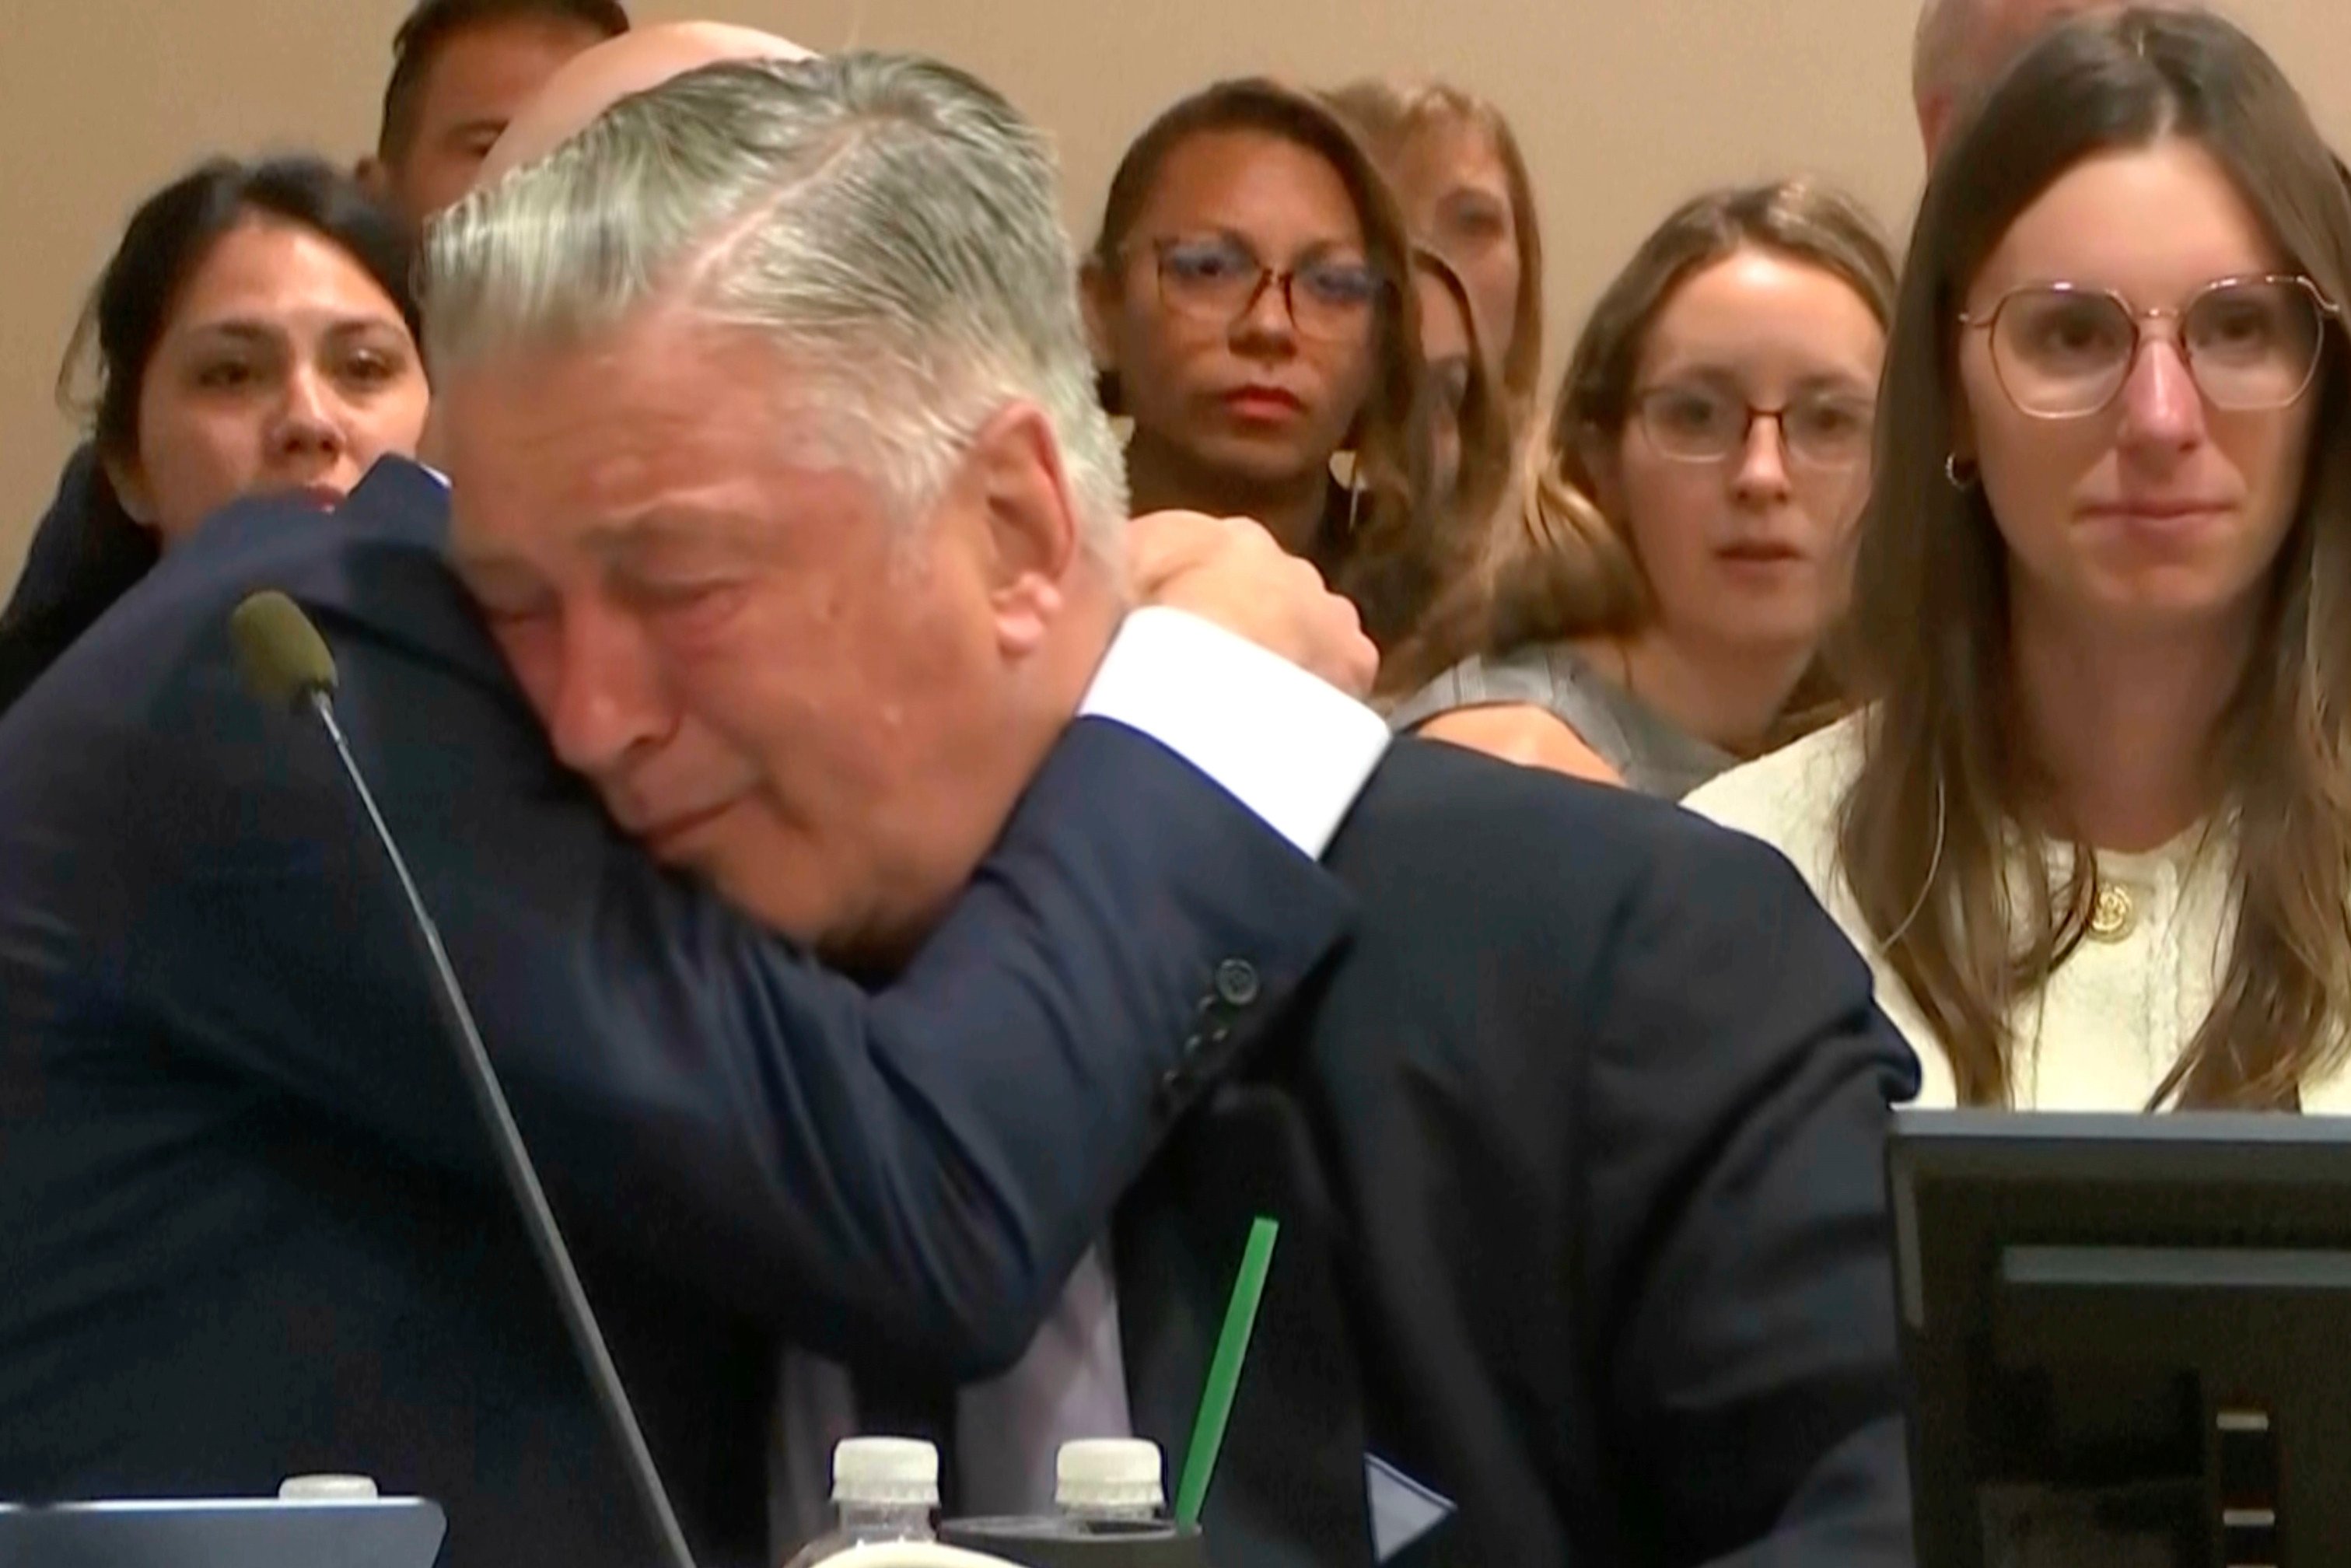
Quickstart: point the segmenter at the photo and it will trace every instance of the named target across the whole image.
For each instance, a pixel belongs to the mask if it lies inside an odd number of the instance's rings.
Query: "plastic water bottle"
[[[864,1437],[841,1441],[834,1451],[832,1500],[837,1512],[833,1530],[811,1542],[791,1559],[788,1568],[803,1568],[879,1542],[935,1541],[933,1516],[939,1504],[937,1451],[930,1442],[904,1438]]]
[[[1084,1528],[1108,1526],[1112,1531],[1162,1522],[1165,1505],[1161,1452],[1154,1441],[1131,1439],[1081,1439],[1064,1443],[1057,1453],[1056,1507],[1064,1520]]]

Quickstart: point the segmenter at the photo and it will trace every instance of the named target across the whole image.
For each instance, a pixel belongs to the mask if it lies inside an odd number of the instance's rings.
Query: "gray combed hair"
[[[916,57],[864,52],[818,59],[727,63],[700,68],[621,101],[557,150],[467,197],[432,225],[423,263],[427,354],[438,373],[515,348],[569,345],[611,328],[645,305],[677,303],[706,319],[767,332],[811,383],[810,438],[826,456],[876,480],[908,519],[927,512],[978,428],[1016,400],[1033,402],[1051,423],[1089,550],[1113,563],[1127,506],[1121,453],[1100,403],[1078,302],[1073,249],[1061,217],[1056,162],[1046,140],[993,89],[956,69]]]

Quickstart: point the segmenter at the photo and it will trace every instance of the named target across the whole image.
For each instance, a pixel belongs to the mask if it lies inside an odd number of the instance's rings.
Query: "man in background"
[[[2069,16],[2113,4],[2116,0],[1926,0],[1919,20],[1912,60],[1914,101],[1928,164],[1933,165],[1957,120],[2043,30]]]
[[[1914,100],[1928,166],[1932,168],[1960,118],[2043,31],[2073,15],[2118,6],[2123,0],[1925,0],[1916,37],[1913,64]],[[2346,185],[2351,185],[2351,172],[2338,157],[2337,165]]]
[[[465,193],[486,155],[512,119],[567,62],[593,46],[629,31],[629,17],[618,0],[422,0],[394,37],[394,68],[386,88],[376,152],[361,161],[356,172],[372,193],[420,224]]]

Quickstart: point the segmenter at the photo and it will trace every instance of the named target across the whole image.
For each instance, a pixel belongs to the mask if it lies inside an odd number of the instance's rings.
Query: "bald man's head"
[[[2118,8],[2117,0],[1925,0],[1914,51],[1914,97],[1928,162],[1934,162],[1953,123],[2043,31],[2069,16],[2093,10]]]
[[[657,86],[688,71],[725,61],[806,58],[813,53],[786,38],[750,28],[715,22],[687,22],[642,27],[584,51],[563,67],[508,125],[483,162],[477,183],[495,180],[509,170],[538,160],[582,130],[618,100]]]

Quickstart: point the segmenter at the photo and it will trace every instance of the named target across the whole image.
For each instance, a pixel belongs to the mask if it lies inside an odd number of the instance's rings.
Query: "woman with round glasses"
[[[2351,202],[2301,101],[2271,60],[2234,26],[2201,12],[2133,10],[2067,23],[2034,47],[1956,136],[1924,197],[1889,352],[1875,494],[1862,525],[1855,588],[1855,677],[1873,704],[1856,716],[1699,791],[1691,805],[1783,848],[1876,967],[1880,1000],[1923,1057],[1927,1103],[2067,1109],[2351,1107],[2340,1068],[2351,999],[2351,437],[2338,304],[2351,282]]]
[[[1388,648],[1416,621],[1439,575],[1421,402],[1421,353],[1408,240],[1392,197],[1352,134],[1315,99],[1255,78],[1219,83],[1168,109],[1132,144],[1112,180],[1099,238],[1083,269],[1084,299],[1109,409],[1132,420],[1128,471],[1134,510],[1186,509],[1258,518],[1292,552],[1312,560],[1357,607],[1374,643]]]
[[[1816,706],[1826,695],[1813,671],[1822,635],[1846,601],[1850,532],[1866,491],[1876,381],[1893,291],[1892,260],[1869,217],[1852,200],[1810,182],[1792,181],[1704,194],[1669,215],[1603,295],[1578,340],[1521,507],[1506,517],[1489,564],[1446,598],[1405,657],[1427,684],[1390,716],[1399,728],[1673,798],[1779,738],[1794,708]]]

